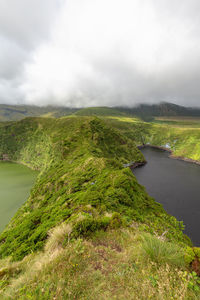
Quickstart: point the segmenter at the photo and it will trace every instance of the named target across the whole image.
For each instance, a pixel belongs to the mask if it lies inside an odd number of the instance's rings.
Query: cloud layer
[[[200,106],[200,2],[196,0],[172,0],[75,0],[14,0],[0,0],[0,101],[6,103],[21,103],[42,105],[51,104],[55,105],[76,106],[125,105],[132,106],[138,103],[168,101],[189,106]]]

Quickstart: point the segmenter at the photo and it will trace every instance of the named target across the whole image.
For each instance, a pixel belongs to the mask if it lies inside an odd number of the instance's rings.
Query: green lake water
[[[33,186],[37,176],[38,172],[32,170],[25,166],[19,164],[8,162],[0,162],[0,232],[2,231],[16,212],[29,197],[30,191]]]

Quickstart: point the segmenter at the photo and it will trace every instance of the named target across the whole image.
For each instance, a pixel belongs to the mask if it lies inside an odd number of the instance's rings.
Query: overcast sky
[[[0,0],[0,103],[16,104],[29,104],[44,105],[49,104],[79,107],[84,106],[125,105],[132,106],[136,104],[145,102],[150,103],[154,102],[167,101],[190,106],[200,106],[200,0],[194,0],[32,0]]]

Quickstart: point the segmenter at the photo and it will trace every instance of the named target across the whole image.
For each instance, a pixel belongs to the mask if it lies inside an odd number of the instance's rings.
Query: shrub
[[[195,254],[198,258],[199,260],[200,258],[200,247],[194,247],[193,249]]]
[[[195,258],[195,254],[192,248],[188,246],[185,250],[184,259],[187,265],[190,265],[191,263]]]
[[[122,226],[123,225],[123,221],[121,215],[119,213],[115,212],[114,214],[113,212],[110,222],[110,227],[113,228],[118,228]]]
[[[148,257],[150,260],[154,261],[159,264],[170,264],[178,266],[180,266],[184,265],[184,254],[181,248],[176,244],[169,242],[163,241],[154,236],[150,234],[144,234],[143,237],[142,248],[144,255]]]
[[[110,218],[109,217],[105,217],[93,218],[93,217],[89,215],[89,216],[86,215],[81,218],[77,220],[73,227],[72,236],[75,238],[83,236],[84,237],[85,237],[92,235],[90,234],[98,230],[106,230],[108,227],[110,222]]]
[[[195,260],[195,257],[199,259],[200,259],[200,248],[198,247],[193,247],[193,248],[188,246],[185,250],[184,259],[187,265],[190,265],[192,262],[193,261]]]

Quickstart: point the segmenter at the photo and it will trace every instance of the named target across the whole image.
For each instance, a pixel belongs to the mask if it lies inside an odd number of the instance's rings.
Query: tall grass
[[[66,239],[69,239],[70,234],[72,230],[71,226],[69,224],[63,223],[62,224],[56,227],[49,231],[49,237],[45,246],[45,251],[50,253],[51,251],[52,253],[57,250],[58,250],[63,247],[63,244]]]
[[[155,262],[159,264],[169,264],[177,266],[181,266],[180,267],[184,265],[184,253],[182,249],[178,245],[171,242],[169,242],[163,241],[156,237],[150,234],[143,234],[142,250],[145,256],[149,258],[150,260]]]

